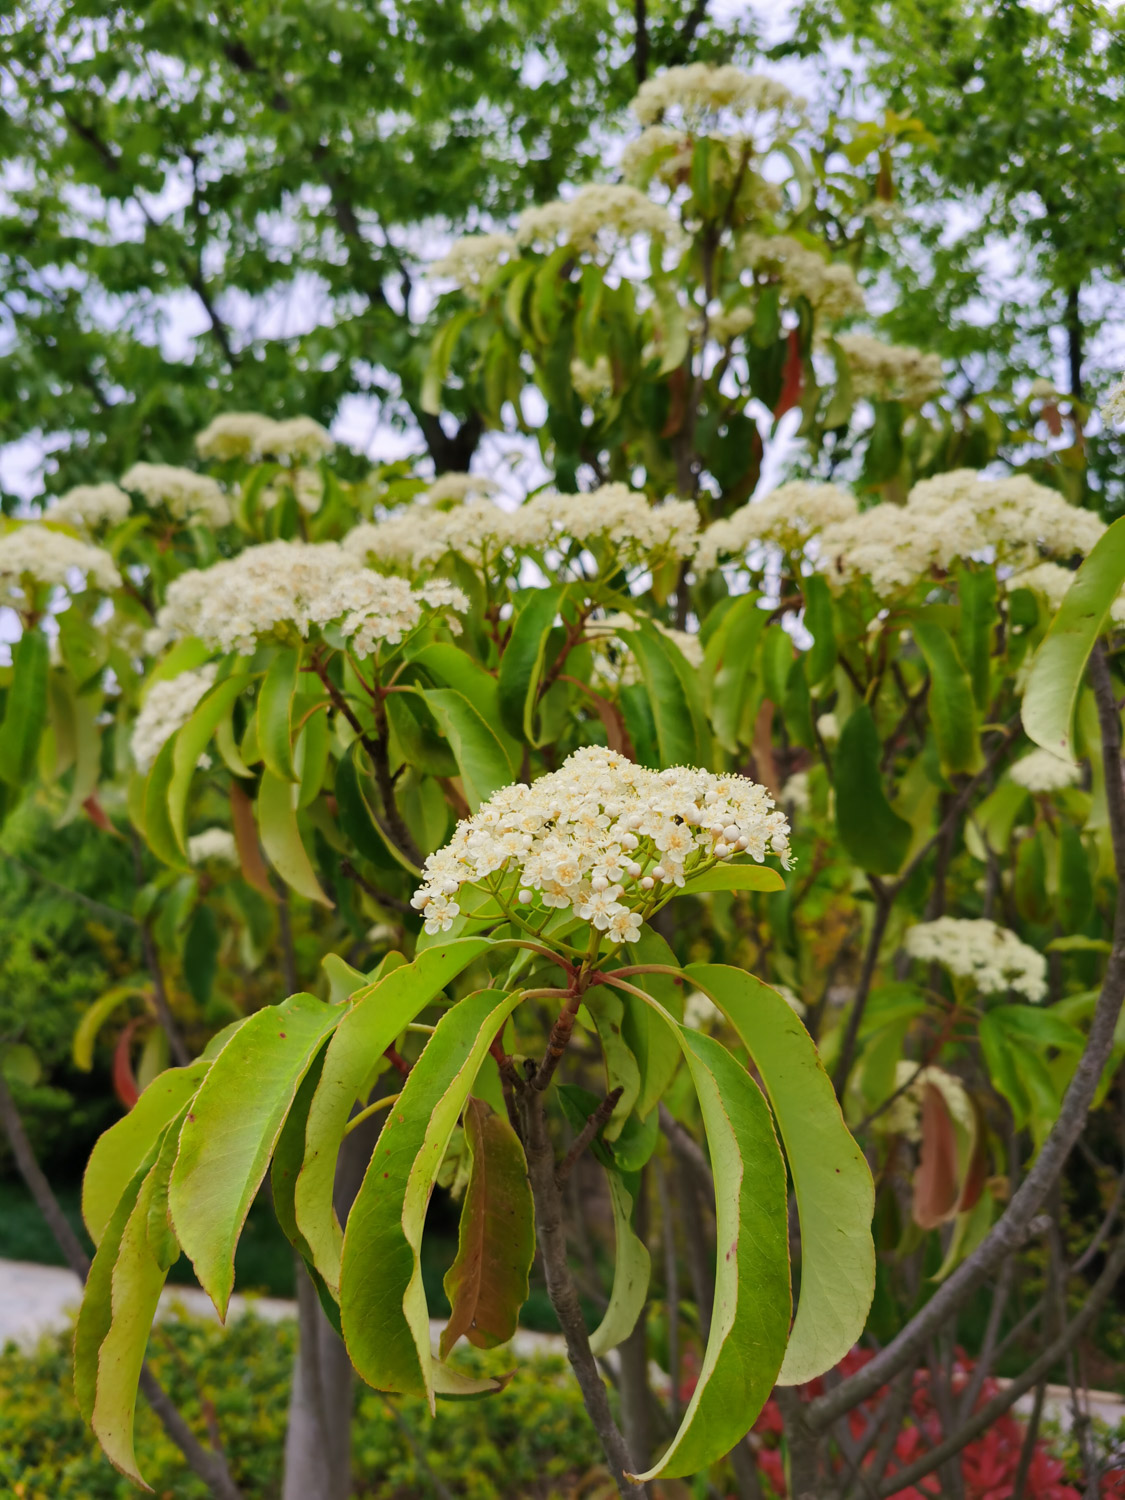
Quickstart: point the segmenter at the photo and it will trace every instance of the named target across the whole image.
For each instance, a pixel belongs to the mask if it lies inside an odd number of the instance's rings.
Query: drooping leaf
[[[486,722],[463,695],[451,688],[425,690],[424,699],[448,739],[456,759],[467,802],[474,813],[495,790],[511,783],[512,769],[502,744]]]
[[[698,676],[675,644],[645,620],[629,630],[629,641],[647,691],[654,720],[661,765],[707,765],[710,758],[710,737],[703,709]]]
[[[168,793],[173,779],[176,736],[172,736],[161,748],[143,784],[142,816],[143,820],[142,832],[153,853],[166,864],[175,867],[186,868],[186,858],[177,838],[169,810]]]
[[[277,895],[270,881],[268,870],[262,857],[255,818],[254,805],[238,782],[233,780],[230,787],[230,802],[233,832],[242,876],[253,888],[272,902],[277,903]]]
[[[984,713],[989,706],[992,645],[997,620],[996,599],[996,573],[990,568],[961,567],[958,574],[958,594],[962,605],[958,641],[961,657],[969,673],[977,709]]]
[[[756,677],[753,667],[761,634],[768,620],[767,612],[758,607],[758,595],[752,594],[740,597],[732,603],[706,646],[704,672],[707,689],[707,707],[716,737],[724,748],[733,753],[737,751]]]
[[[256,1012],[233,1035],[212,1064],[183,1127],[169,1194],[170,1209],[178,1240],[221,1316],[225,1316],[234,1279],[234,1253],[247,1213],[264,1176],[285,1119],[303,1077],[321,1045],[340,1020],[340,1011],[308,994],[300,994]]]
[[[217,920],[211,906],[201,902],[195,909],[185,933],[182,957],[183,974],[192,995],[198,1005],[205,1007],[210,998],[217,968],[221,937]]]
[[[607,1173],[615,1231],[614,1279],[609,1302],[601,1322],[590,1336],[591,1352],[600,1357],[619,1345],[632,1333],[647,1299],[651,1268],[649,1251],[637,1235],[632,1224],[634,1202],[619,1171],[608,1168]]]
[[[357,758],[365,752],[357,739],[338,761],[335,782],[339,821],[361,855],[379,869],[391,873],[403,867],[396,848],[384,838],[363,786]]]
[[[349,1116],[376,1060],[443,988],[491,945],[485,937],[442,942],[419,953],[414,962],[395,969],[353,995],[351,1007],[343,1015],[328,1048],[305,1130],[305,1154],[294,1192],[294,1217],[315,1265],[329,1287],[338,1292],[343,1234],[332,1205],[337,1157]]]
[[[934,1229],[955,1214],[959,1193],[956,1132],[950,1110],[942,1093],[931,1081],[924,1084],[921,1114],[921,1144],[920,1161],[914,1177],[912,1211],[915,1222],[923,1229]]]
[[[841,840],[848,852],[864,870],[879,874],[892,874],[900,868],[911,841],[911,825],[893,810],[885,795],[880,770],[880,744],[873,717],[866,704],[860,704],[843,725],[835,760],[836,821]]]
[[[477,1348],[491,1348],[510,1339],[516,1330],[519,1312],[529,1293],[528,1275],[535,1251],[534,1209],[522,1144],[508,1120],[481,1099],[468,1098],[463,1113],[465,1141],[472,1162],[462,1208],[457,1255],[443,1283],[452,1310],[439,1344],[443,1360],[462,1334]]]
[[[1090,653],[1108,621],[1112,606],[1125,581],[1125,516],[1112,523],[1082,563],[1033,660],[1023,697],[1022,716],[1025,732],[1036,743],[1062,757],[1073,758],[1072,729],[1075,707]]]
[[[806,655],[807,679],[813,689],[830,674],[837,661],[836,630],[829,586],[823,575],[814,572],[802,580],[805,600],[804,622],[813,639],[812,647]]]
[[[913,634],[930,671],[930,686],[927,703],[943,771],[948,774],[977,771],[982,763],[978,721],[971,680],[960,660],[951,637],[941,626],[929,620],[916,619],[912,626]]]
[[[520,1000],[520,994],[485,989],[463,999],[444,1014],[406,1081],[397,1104],[391,1108],[346,1225],[341,1265],[340,1286],[341,1320],[350,1357],[359,1375],[377,1390],[428,1394],[432,1411],[435,1391],[427,1305],[421,1274],[420,1247],[426,1207],[451,1134],[488,1047]]]
[[[147,1003],[148,991],[136,985],[120,985],[108,990],[89,1006],[76,1029],[72,1044],[72,1055],[75,1065],[82,1071],[89,1072],[93,1065],[93,1051],[98,1033],[111,1014],[121,1005],[130,1000],[137,999]]]
[[[183,1068],[172,1068],[159,1075],[144,1091],[133,1108],[97,1139],[87,1164],[82,1185],[82,1212],[86,1227],[95,1245],[99,1244],[119,1202],[146,1157],[155,1147],[164,1129],[194,1095],[210,1067],[210,1061],[200,1059]]]
[[[565,585],[531,591],[518,606],[513,626],[500,663],[498,679],[498,703],[501,720],[508,733],[521,743],[526,739],[535,742],[534,721],[550,633],[566,593]]]
[[[38,628],[25,629],[11,649],[12,677],[6,700],[3,720],[0,724],[0,780],[15,789],[21,788],[34,771],[40,738],[47,720],[48,706],[49,648],[45,635]]]
[[[256,715],[258,745],[267,769],[282,781],[298,780],[294,767],[292,709],[297,687],[300,664],[300,651],[295,648],[280,648],[270,663],[259,692]]]
[[[287,885],[303,897],[329,907],[333,904],[322,890],[301,837],[296,806],[298,787],[266,770],[262,774],[256,806],[262,845],[271,864]]]
[[[776,1116],[794,1185],[801,1229],[801,1279],[799,1303],[779,1379],[785,1384],[800,1384],[833,1367],[858,1339],[864,1327],[874,1291],[875,1259],[871,1231],[874,1202],[872,1178],[863,1154],[847,1129],[833,1088],[812,1041],[799,1018],[779,994],[747,972],[721,965],[690,965],[684,974],[711,998],[728,1018],[754,1061]]]
[[[228,713],[234,702],[251,680],[246,673],[226,678],[211,690],[198,704],[187,721],[174,737],[172,753],[172,773],[166,792],[169,820],[181,853],[186,854],[187,848],[185,824],[188,793],[199,761],[211,740],[219,723]]]

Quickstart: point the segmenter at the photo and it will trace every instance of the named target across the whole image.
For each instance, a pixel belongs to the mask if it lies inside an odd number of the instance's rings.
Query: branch
[[[602,1127],[607,1123],[623,1093],[623,1086],[618,1086],[607,1094],[595,1110],[590,1113],[585,1124],[564,1158],[556,1170],[556,1181],[560,1189],[564,1186],[574,1166]]]
[[[674,46],[670,49],[666,61],[666,65],[675,65],[683,62],[689,55],[699,29],[706,16],[708,0],[695,0],[676,38]]]
[[[915,1356],[971,1294],[1023,1241],[1032,1221],[1058,1176],[1082,1131],[1105,1064],[1112,1052],[1115,1028],[1125,994],[1125,787],[1121,765],[1121,724],[1104,647],[1100,642],[1090,658],[1090,673],[1099,719],[1106,776],[1107,804],[1118,882],[1112,949],[1083,1053],[1068,1087],[1057,1118],[1034,1163],[999,1220],[975,1252],[965,1260],[902,1331],[864,1367],[809,1405],[807,1417],[814,1430],[821,1430],[874,1393]]]
[[[633,61],[636,82],[638,86],[644,83],[648,75],[648,67],[650,51],[650,42],[647,27],[647,0],[634,0],[635,34]]]
[[[888,889],[876,877],[868,876],[876,903],[875,914],[854,999],[833,1080],[834,1089],[838,1098],[842,1098],[851,1067],[879,956],[898,886]]]

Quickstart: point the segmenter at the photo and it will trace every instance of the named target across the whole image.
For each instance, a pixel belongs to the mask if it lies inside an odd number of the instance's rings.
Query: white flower
[[[215,527],[223,527],[232,520],[228,498],[214,479],[191,470],[160,464],[138,463],[128,470],[121,480],[122,487],[140,492],[150,505],[164,504],[174,517],[186,521],[198,520]]]
[[[799,552],[810,539],[828,527],[850,520],[858,514],[855,498],[835,484],[794,481],[782,485],[762,498],[752,500],[726,518],[713,523],[702,533],[696,553],[695,566],[700,573],[712,570],[723,556],[741,557],[752,544],[770,543],[788,552]]]
[[[127,518],[131,509],[129,497],[117,486],[111,483],[76,486],[51,504],[44,517],[47,522],[71,525],[80,530],[91,531],[105,525],[114,525]]]
[[[696,990],[689,993],[684,1002],[684,1024],[696,1030],[706,1031],[722,1018],[722,1013],[710,998],[701,991]]]
[[[334,443],[329,433],[313,419],[302,416],[279,422],[262,415],[251,413],[226,413],[216,417],[196,439],[196,449],[200,457],[225,461],[238,458],[253,462],[266,457],[272,457],[285,462],[298,459],[315,461],[332,450]]]
[[[1063,759],[1046,749],[1036,749],[1025,755],[1010,767],[1009,774],[1014,782],[1032,792],[1041,793],[1056,791],[1074,785],[1079,781],[1081,772],[1077,763]]]
[[[994,994],[1013,989],[1035,1003],[1047,994],[1047,962],[1044,956],[1021,941],[1015,933],[986,919],[943,918],[913,926],[906,933],[903,945],[909,956],[924,962],[937,962],[954,975],[970,979],[981,993]]]
[[[613,375],[607,356],[601,353],[592,366],[577,358],[572,360],[570,366],[571,380],[575,390],[584,403],[591,406],[598,401],[613,393]]]
[[[833,321],[866,308],[863,293],[851,268],[844,263],[829,263],[819,252],[786,235],[764,236],[753,231],[742,236],[736,245],[739,262],[764,280],[775,282],[789,301],[802,297],[825,318]]]
[[[483,475],[450,471],[441,475],[432,482],[419,498],[423,502],[434,507],[445,506],[452,502],[462,503],[470,499],[477,499],[489,497],[497,493],[498,487],[494,481]]]
[[[889,345],[869,334],[858,332],[838,335],[837,341],[848,363],[855,395],[901,401],[918,406],[942,389],[944,378],[941,356],[926,353],[910,346]]]
[[[462,592],[451,586],[429,586],[429,592],[415,590],[402,578],[381,576],[363,567],[357,556],[335,543],[310,544],[296,541],[276,541],[248,548],[234,558],[182,574],[170,586],[156,622],[167,637],[196,636],[214,648],[251,654],[259,641],[284,632],[288,626],[306,638],[310,628],[336,622],[358,655],[373,653],[378,642],[397,644],[421,622],[425,609],[466,611],[469,603]]]
[[[692,141],[687,131],[672,129],[660,124],[648,126],[624,148],[621,161],[622,174],[627,180],[642,188],[652,178],[670,185],[679,180],[690,167],[692,156]]]
[[[537,894],[543,908],[572,908],[616,943],[633,940],[648,907],[697,869],[742,852],[759,863],[770,853],[788,861],[788,824],[764,788],[738,775],[716,775],[688,766],[653,772],[601,747],[587,747],[572,754],[560,768],[528,786],[521,783],[501,789],[470,818],[461,822],[449,844],[426,859],[423,884],[412,899],[430,933],[448,930],[459,909],[453,900],[463,885],[485,883],[525,894],[525,908]],[[629,867],[621,859],[625,848],[632,854]]]
[[[641,675],[634,659],[630,635],[642,621],[623,612],[616,612],[601,618],[587,620],[584,636],[594,644],[595,650],[593,669],[595,677],[608,686],[631,686],[641,681]],[[698,669],[704,665],[704,650],[698,635],[676,629],[654,618],[649,623],[675,644],[690,666]]]
[[[698,126],[719,113],[727,112],[744,117],[769,113],[800,115],[806,103],[777,80],[747,72],[733,65],[695,63],[668,69],[646,80],[641,86],[633,102],[633,111],[641,124],[654,125],[670,112],[676,113],[686,124]]]
[[[795,773],[788,778],[781,789],[780,798],[781,803],[794,814],[801,815],[807,814],[811,808],[811,799],[808,774],[805,770]],[[822,732],[822,737],[827,741],[827,737]],[[825,714],[824,718],[831,717]]]
[[[0,602],[20,608],[27,604],[27,584],[71,588],[76,573],[84,574],[87,586],[109,591],[121,585],[120,575],[109,553],[100,548],[39,523],[27,522],[0,533]]]
[[[430,263],[427,273],[433,277],[447,277],[465,292],[478,292],[492,277],[499,268],[519,255],[519,247],[515,237],[501,232],[475,234],[462,237],[454,242],[444,256]]]
[[[234,834],[225,828],[215,826],[204,830],[197,834],[189,836],[187,840],[189,861],[195,866],[210,861],[236,866],[240,863]]]
[[[1125,377],[1115,383],[1106,394],[1100,406],[1100,412],[1103,419],[1107,424],[1118,424],[1125,423]]]
[[[151,767],[164,744],[186,723],[197,705],[214,683],[217,669],[213,663],[201,668],[183,672],[172,678],[158,680],[150,686],[134,725],[131,740],[132,755],[138,771],[145,774]]]
[[[524,210],[518,220],[516,237],[519,244],[551,249],[564,244],[577,254],[611,251],[641,234],[665,239],[673,237],[676,231],[675,222],[664,208],[654,203],[636,188],[623,184],[588,184],[571,198]]]
[[[832,745],[838,741],[840,732],[838,720],[836,714],[832,712],[826,712],[818,717],[816,721],[817,732],[826,745]]]

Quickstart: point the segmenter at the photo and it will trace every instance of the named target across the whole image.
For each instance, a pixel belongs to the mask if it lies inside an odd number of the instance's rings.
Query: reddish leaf
[[[668,382],[670,400],[668,414],[660,435],[664,438],[674,437],[681,429],[687,412],[688,398],[688,373],[682,365],[671,372]]]
[[[96,794],[92,793],[82,803],[83,808],[93,823],[102,831],[116,835],[117,830],[99,802]]]
[[[115,1046],[112,1069],[112,1080],[114,1089],[120,1101],[126,1110],[131,1110],[140,1094],[133,1072],[131,1056],[131,1047],[134,1034],[143,1017],[134,1017],[123,1027]]]
[[[440,1351],[444,1359],[462,1333],[478,1348],[490,1348],[507,1341],[515,1332],[518,1314],[528,1295],[528,1275],[534,1252],[534,1215],[525,1159],[520,1141],[506,1118],[494,1112],[486,1102],[470,1097],[463,1112],[464,1132],[472,1163],[461,1216],[458,1254],[443,1283],[452,1308],[449,1321],[441,1336]]]
[[[247,882],[270,900],[276,902],[278,898],[270,880],[259,844],[252,803],[236,780],[231,782],[230,799],[233,830],[242,873]]]
[[[799,331],[793,328],[788,335],[788,350],[781,392],[773,414],[776,421],[789,410],[798,404],[801,398],[803,383],[803,361],[801,352]]]
[[[913,1218],[924,1229],[935,1228],[956,1212],[959,1194],[957,1176],[957,1142],[953,1119],[942,1093],[934,1084],[927,1082],[924,1089],[921,1122],[922,1147],[920,1164],[914,1176]]]

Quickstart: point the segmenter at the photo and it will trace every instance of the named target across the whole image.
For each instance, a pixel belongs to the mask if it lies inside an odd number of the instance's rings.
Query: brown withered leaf
[[[237,781],[231,781],[230,798],[233,830],[242,873],[247,882],[270,900],[276,902],[278,898],[272,884],[260,849],[252,802]]]
[[[913,1219],[923,1229],[933,1229],[956,1213],[959,1195],[956,1130],[952,1116],[941,1090],[928,1081],[924,1088],[921,1119],[921,1160],[914,1177]]]
[[[528,1276],[534,1253],[534,1213],[523,1148],[508,1119],[494,1112],[488,1103],[470,1096],[463,1112],[465,1142],[471,1154],[471,1169],[461,1214],[458,1254],[443,1283],[452,1308],[449,1320],[439,1342],[443,1360],[462,1334],[477,1348],[490,1348],[507,1341],[515,1332],[518,1314],[528,1295]]]

